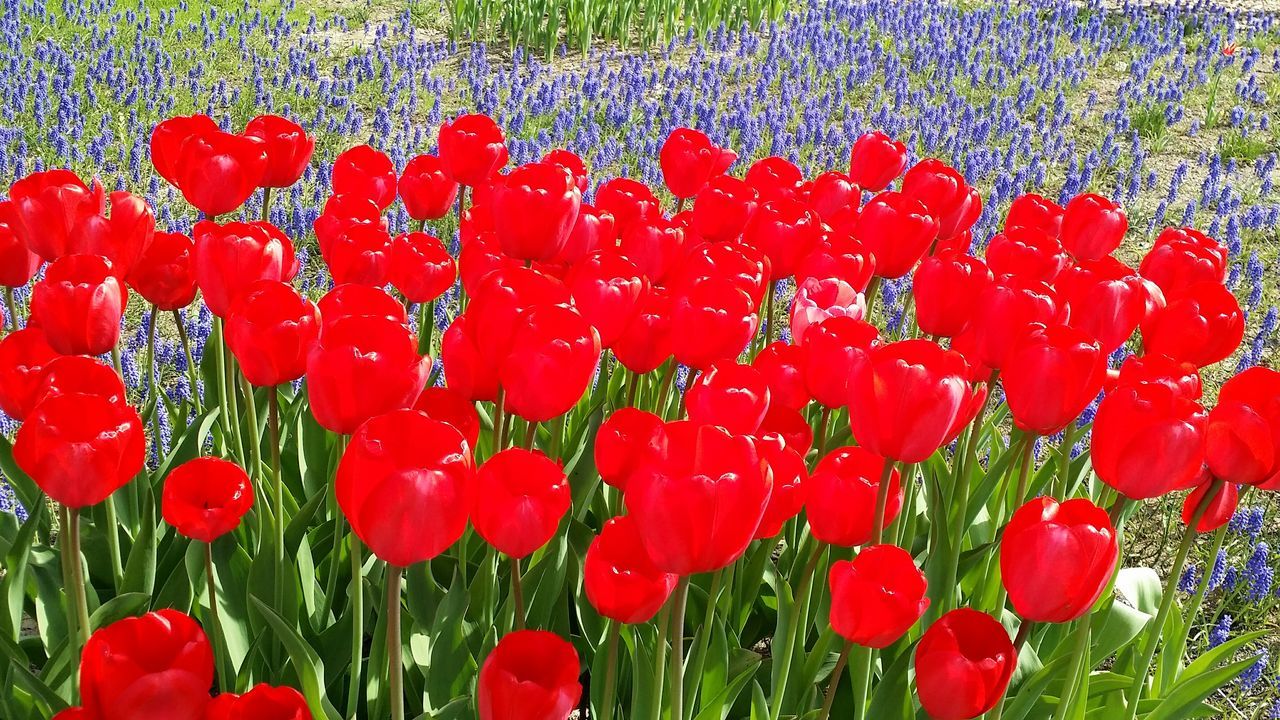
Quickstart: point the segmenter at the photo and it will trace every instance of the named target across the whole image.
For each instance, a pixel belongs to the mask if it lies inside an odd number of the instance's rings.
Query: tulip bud
[[[1218,391],[1218,406],[1242,405],[1247,407],[1265,423],[1271,434],[1271,443],[1276,459],[1275,465],[1265,478],[1254,483],[1261,489],[1268,490],[1280,489],[1280,372],[1259,365],[1244,371],[1227,380]],[[1234,433],[1254,435],[1257,424],[1251,421]],[[1206,442],[1218,447],[1224,438],[1213,438],[1213,416]],[[1207,455],[1223,459],[1225,447],[1207,448]],[[1254,448],[1262,444],[1260,439],[1250,438],[1246,443]],[[1229,471],[1222,479],[1232,482]],[[1265,450],[1258,449],[1257,453],[1265,458]],[[1239,449],[1227,451],[1232,454],[1237,453]],[[1229,429],[1220,425],[1219,431]]]
[[[440,157],[424,154],[415,157],[409,161],[399,179],[397,186],[399,195],[410,218],[418,221],[433,220],[445,217],[453,207],[457,199],[459,191],[459,184],[445,172],[444,165]]]
[[[877,545],[861,550],[852,561],[842,560],[834,563],[829,572],[831,591],[831,608],[830,619],[833,629],[847,641],[868,648],[885,648],[903,636],[919,619],[931,603],[925,594],[927,582],[907,551],[892,545]]]
[[[1184,525],[1190,525],[1198,512],[1202,513],[1193,530],[1201,534],[1215,531],[1229,522],[1237,509],[1239,493],[1236,484],[1209,481],[1201,484],[1186,496],[1181,514],[1181,519]],[[1207,507],[1202,512],[1199,507],[1207,503]]]
[[[122,277],[127,274],[138,259],[152,243],[155,235],[155,219],[152,210],[144,199],[127,192],[119,191],[110,194],[110,214],[96,214],[84,218],[69,237],[65,254],[86,254],[103,256],[110,261],[116,274]]]
[[[880,192],[902,173],[907,161],[907,151],[904,144],[879,131],[875,131],[863,135],[856,141],[852,150],[849,175],[854,182],[863,189],[872,192]]]
[[[191,238],[181,233],[157,232],[149,246],[143,251],[126,276],[128,285],[158,310],[176,310],[186,307],[194,300],[196,292],[194,269],[195,246]]]
[[[1025,621],[1062,623],[1076,619],[1088,613],[1110,583],[1119,561],[1117,536],[1107,512],[1086,498],[1076,498],[1060,503],[1049,497],[1038,497],[1015,510],[1000,540],[1000,563],[1002,580],[1015,610]]]
[[[616,247],[618,238],[613,215],[586,203],[582,203],[576,220],[557,259],[571,265],[581,262],[588,255],[598,250]]]
[[[242,518],[253,505],[254,493],[249,477],[241,467],[230,461],[211,457],[201,457],[187,462],[172,470],[165,478],[162,500],[162,513],[164,520],[182,535],[208,544],[239,527]]]
[[[1275,444],[1276,432],[1266,418],[1243,402],[1224,401],[1220,398],[1218,404],[1208,414],[1205,436],[1205,460],[1213,477],[1231,484],[1257,485],[1269,479],[1274,473],[1277,461]],[[1255,403],[1263,398],[1250,398]]]
[[[1066,206],[1059,235],[1063,245],[1078,261],[1097,260],[1110,254],[1120,246],[1128,229],[1128,220],[1123,210],[1115,203],[1101,196],[1093,194],[1075,196]]]
[[[1038,230],[1056,239],[1059,235],[1063,221],[1064,209],[1056,203],[1037,194],[1029,193],[1015,198],[1011,204],[1005,217],[1004,226],[1005,231],[1020,227]]]

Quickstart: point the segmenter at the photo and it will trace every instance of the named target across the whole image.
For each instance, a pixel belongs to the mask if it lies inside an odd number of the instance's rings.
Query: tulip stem
[[[284,549],[285,515],[282,474],[281,468],[280,430],[278,386],[268,388],[268,423],[270,436],[273,489],[273,499],[271,504],[274,511],[274,555],[276,564],[275,602],[277,610],[283,609],[284,600],[284,578],[285,572]]]
[[[768,346],[772,340],[773,332],[773,308],[775,303],[776,287],[776,283],[771,280],[766,280],[767,284],[765,297],[761,331],[762,335],[761,350]]]
[[[852,720],[862,720],[865,716],[873,662],[873,651],[870,647],[857,646],[857,655],[852,666],[854,708],[851,716]],[[833,697],[837,685],[832,684],[831,694]],[[833,677],[832,683],[838,683],[837,679]]]
[[[669,704],[671,720],[682,720],[683,714],[684,657],[683,650],[685,615],[687,596],[690,580],[689,576],[682,576],[673,596],[673,610],[671,616],[671,633],[670,672],[671,695]]]
[[[71,571],[74,586],[77,623],[77,630],[79,637],[79,645],[82,650],[89,639],[92,630],[89,618],[85,579],[81,556],[80,510],[72,507],[68,512],[68,524],[67,531],[70,554],[69,566]]]
[[[351,668],[346,717],[355,718],[360,694],[363,657],[364,631],[363,574],[363,555],[360,541],[353,529],[349,539],[349,549],[352,575],[350,597],[352,617],[351,652]]]
[[[495,401],[495,410],[493,418],[493,445],[490,456],[496,454],[502,450],[505,442],[503,431],[505,420],[504,410],[505,392],[503,388],[499,387]]]
[[[1074,438],[1075,422],[1071,420],[1063,430],[1063,437],[1061,442],[1058,472],[1058,483],[1059,487],[1058,498],[1064,501],[1069,497],[1071,479],[1070,474],[1071,452],[1074,445]]]
[[[510,568],[512,597],[514,608],[514,625],[516,630],[524,630],[526,624],[525,620],[526,614],[521,576],[520,559],[511,555],[510,560]]]
[[[432,340],[434,332],[435,300],[421,305],[420,310],[421,315],[419,325],[418,351],[420,355],[429,354],[432,348]]]
[[[875,514],[873,518],[873,525],[870,545],[876,545],[881,544],[883,536],[888,497],[892,474],[897,462],[885,459],[877,490]]]
[[[1196,590],[1184,614],[1185,621],[1175,639],[1177,651],[1173,654],[1174,658],[1179,659],[1183,657],[1192,625],[1200,610],[1207,592],[1212,572],[1203,572],[1197,586]],[[1212,547],[1207,556],[1210,562],[1214,562],[1223,545],[1229,527],[1224,523],[1215,533]],[[1246,493],[1250,486],[1245,486]],[[1240,500],[1245,496],[1241,493]]]
[[[522,445],[525,449],[532,450],[534,449],[534,443],[536,436],[537,423],[529,420],[526,424],[526,428]]]
[[[610,619],[607,634],[606,666],[600,713],[601,720],[612,720],[614,713],[618,658],[618,649],[620,637],[620,622]]]
[[[1079,625],[1076,630],[1076,641],[1072,651],[1070,672],[1063,690],[1057,710],[1054,716],[1055,720],[1066,720],[1071,714],[1071,710],[1076,700],[1076,692],[1081,676],[1088,664],[1088,653],[1090,645],[1091,614],[1087,613],[1080,618]]]
[[[703,620],[702,631],[694,636],[697,645],[691,670],[694,685],[687,694],[685,701],[684,714],[688,717],[694,716],[693,707],[702,679],[702,670],[706,658],[711,637],[711,629],[715,619],[718,597],[728,569],[723,569],[713,571],[707,595],[707,603]]]
[[[401,588],[403,568],[388,564],[387,573],[387,594],[386,599],[387,629],[388,681],[392,720],[404,720],[403,666],[402,657],[401,614]]]
[[[5,290],[6,303],[8,312],[8,324],[11,331],[17,331],[19,328],[19,318],[15,295],[13,287],[6,287]]]
[[[821,712],[816,720],[828,720],[832,709],[840,680],[849,659],[850,654],[854,647],[853,643],[846,641],[831,674],[828,688]],[[862,700],[865,705],[865,694]],[[855,687],[855,693],[859,689]]]
[[[673,360],[668,360],[660,381],[660,385],[659,394],[653,412],[663,418],[666,418],[666,408],[667,400],[674,382],[675,370],[675,364]]]
[[[201,411],[202,406],[198,379],[198,369],[193,358],[190,340],[180,311],[175,308],[172,313],[184,354],[189,380],[189,389],[192,403],[198,415]]]
[[[1172,607],[1178,583],[1188,555],[1197,535],[1196,527],[1222,488],[1222,481],[1215,479],[1195,509],[1191,519],[1184,532],[1169,575],[1166,580],[1160,607],[1154,622],[1146,628],[1142,638],[1142,650],[1135,671],[1133,683],[1126,694],[1127,720],[1134,720],[1137,713],[1138,702],[1161,635]]]
[[[805,643],[802,634],[808,630],[807,623],[801,623],[801,617],[808,609],[813,576],[826,547],[825,543],[818,541],[802,568],[795,591],[793,606],[780,652],[775,658],[775,662],[780,663],[779,669],[776,676],[777,684],[773,689],[770,712],[770,720],[776,720],[780,717],[787,690],[791,667],[797,645],[803,649]]]
[[[823,406],[817,426],[815,438],[817,453],[817,459],[820,460],[825,456],[828,438],[827,433],[831,415],[831,408]]]
[[[263,189],[261,219],[264,222],[270,222],[270,210],[272,195],[272,187],[268,186],[264,186]]]
[[[654,655],[655,660],[652,675],[652,685],[651,689],[653,696],[649,720],[661,720],[663,705],[662,700],[664,689],[664,679],[666,664],[666,649],[671,611],[673,601],[669,600],[661,610],[656,621],[657,636]]]
[[[209,622],[211,626],[210,633],[215,660],[215,667],[218,671],[217,686],[220,691],[225,691],[230,687],[234,687],[234,673],[229,664],[229,659],[225,650],[225,639],[223,633],[218,606],[214,566],[211,549],[211,543],[204,543],[204,554],[210,613]]]
[[[70,641],[75,644],[80,644],[78,605],[74,600],[71,593],[75,587],[70,544],[70,510],[64,505],[58,506],[60,528],[59,547],[59,557],[64,586],[66,620]],[[71,672],[72,700],[77,700],[79,672]],[[73,646],[75,658],[78,666],[81,654],[78,647]]]
[[[1029,483],[1030,472],[1034,464],[1033,452],[1036,439],[1035,435],[1028,433],[1023,438],[1021,452],[1021,460],[1013,510],[1015,511],[1022,506],[1025,501]]]

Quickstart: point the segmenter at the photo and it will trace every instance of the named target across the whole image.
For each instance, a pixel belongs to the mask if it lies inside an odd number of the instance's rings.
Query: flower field
[[[1280,189],[1280,13],[1261,4],[851,0],[583,2],[272,0],[261,3],[12,0],[0,20],[0,515],[0,718],[258,720],[405,718],[714,720],[1280,718],[1280,583],[1276,583],[1280,476]]]

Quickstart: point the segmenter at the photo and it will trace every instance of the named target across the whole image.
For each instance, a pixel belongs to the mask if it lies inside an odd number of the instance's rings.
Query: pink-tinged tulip
[[[685,401],[689,419],[698,424],[719,426],[735,434],[749,435],[757,432],[770,404],[770,391],[764,377],[751,366],[728,361],[712,363],[707,370],[699,375],[686,392]]]
[[[1075,196],[1066,206],[1060,232],[1060,239],[1064,247],[1079,261],[1098,260],[1110,254],[1120,246],[1128,229],[1128,220],[1123,210],[1115,203],[1101,196],[1093,194]]]
[[[363,423],[373,417],[411,406],[421,392],[429,374],[431,358],[418,355],[416,337],[400,324],[383,318],[367,317],[348,317],[325,327],[319,342],[309,354],[307,362],[307,387],[312,413],[321,426],[335,433],[351,434]]]
[[[875,131],[863,135],[856,141],[852,150],[849,174],[851,179],[863,189],[872,192],[880,192],[902,173],[907,163],[907,151],[904,144],[879,131]]]
[[[802,368],[806,388],[810,396],[820,404],[828,408],[840,408],[849,403],[849,384],[855,368],[865,362],[866,355],[878,338],[878,330],[867,322],[848,317],[833,317],[807,329],[802,347],[804,354]]]
[[[1141,325],[1144,353],[1160,354],[1201,367],[1211,365],[1228,357],[1239,347],[1244,335],[1244,315],[1234,295],[1222,285],[1214,282],[1201,282],[1185,289],[1164,307],[1148,315]]]
[[[440,219],[447,215],[453,207],[457,199],[460,185],[445,172],[443,163],[439,157],[425,154],[416,156],[408,162],[397,183],[397,189],[400,197],[410,218],[419,221]]]
[[[646,549],[658,570],[684,576],[721,569],[740,558],[751,541],[767,507],[772,483],[750,437],[730,435],[725,429],[685,422],[667,424],[665,451],[649,459],[629,480],[624,496],[629,515],[634,517]]]
[[[811,278],[799,286],[793,299],[790,312],[790,326],[793,342],[801,344],[808,328],[833,317],[850,317],[856,320],[862,320],[866,313],[866,304],[863,295],[841,279],[820,280]]]
[[[107,353],[117,344],[120,336],[120,325],[127,302],[128,293],[124,284],[116,275],[108,259],[93,255],[66,255],[49,264],[44,276],[34,287],[31,298],[31,321],[42,328],[50,346],[59,353],[71,355],[77,354],[96,355]]]
[[[924,461],[940,447],[952,441],[977,413],[985,398],[983,391],[976,392],[969,386],[967,362],[957,353],[945,350],[929,340],[907,340],[871,349],[866,361],[856,364],[849,384],[850,428],[859,444],[876,453],[900,462],[915,463]]]
[[[216,316],[225,318],[235,303],[251,285],[260,280],[273,280],[288,282],[297,273],[297,264],[292,243],[277,227],[265,222],[240,223],[234,222],[223,225],[208,221],[202,221],[196,224],[194,231],[195,255],[194,274],[206,304]]]
[[[878,492],[887,459],[861,447],[851,446],[836,449],[821,459],[806,484],[805,501],[806,512],[812,533],[819,541],[842,547],[855,547],[868,543],[872,538]],[[903,502],[900,473],[896,468],[891,472],[882,527],[887,526],[899,515]]]
[[[13,223],[11,229],[28,249],[49,262],[68,253],[71,243],[76,241],[76,231],[86,219],[100,214],[104,208],[105,199],[100,185],[87,186],[74,172],[62,168],[33,173],[15,182],[9,190],[9,199],[12,204]]]
[[[1097,397],[1105,381],[1108,353],[1085,332],[1066,326],[1045,327],[1034,323],[1012,347],[1004,365],[1002,377],[1007,402],[1015,424],[1023,432],[1041,435],[1051,435],[1060,432],[1071,422]]]
[[[757,191],[744,181],[730,176],[723,175],[712,179],[696,196],[693,204],[692,227],[699,236],[710,241],[735,241],[740,238],[748,222],[757,210],[759,200]]]
[[[267,159],[266,169],[260,183],[263,187],[284,188],[295,184],[302,176],[314,152],[315,138],[307,134],[301,126],[289,119],[275,115],[260,115],[249,121],[243,134],[261,139],[265,144]]]
[[[875,270],[875,258],[862,244],[850,235],[837,231],[824,233],[815,246],[798,264],[795,272],[797,284],[801,284],[809,278],[839,278],[860,292],[866,291]]]
[[[1037,194],[1025,194],[1013,199],[1005,218],[1004,229],[1007,233],[1012,228],[1020,227],[1036,229],[1055,238],[1059,236],[1065,210],[1056,203]]]
[[[576,221],[581,201],[581,195],[571,174],[561,166],[549,163],[533,163],[517,167],[495,187],[493,204],[495,228],[500,245],[506,254],[521,260],[547,261],[553,259],[561,252]]]
[[[1201,406],[1162,384],[1143,384],[1119,388],[1105,397],[1099,405],[1093,426],[1091,457],[1095,471],[1102,480],[1128,498],[1138,500],[1157,497],[1179,487],[1188,487],[1200,473],[1205,460],[1206,414]]]
[[[335,195],[349,195],[366,198],[383,210],[390,206],[397,196],[397,177],[393,163],[386,154],[367,145],[358,145],[343,152],[335,159],[331,174],[332,188]]]
[[[995,235],[986,249],[985,260],[995,276],[1015,275],[1026,281],[1035,280],[1052,284],[1072,262],[1070,257],[1057,238],[1037,228],[1016,226]]]
[[[509,160],[505,136],[499,126],[488,116],[479,114],[467,114],[441,125],[438,137],[438,151],[445,173],[459,183],[471,187],[482,185]]]
[[[1110,583],[1119,562],[1117,534],[1106,511],[1085,498],[1076,498],[1060,503],[1049,497],[1038,497],[1015,510],[1000,540],[1000,562],[1002,581],[1015,610],[1024,621],[1058,623],[1069,622],[1088,613]]]
[[[610,519],[591,543],[585,557],[583,569],[583,584],[588,600],[601,616],[623,623],[644,623],[653,618],[670,596],[678,581],[678,576],[658,570],[650,559],[641,539],[634,518],[625,515]]]
[[[938,236],[939,226],[937,220],[928,214],[927,208],[917,200],[904,194],[890,191],[881,193],[869,201],[863,208],[852,231],[853,237],[869,250],[875,259],[875,276],[885,278],[897,278],[907,274],[925,254]]]
[[[737,154],[731,150],[715,146],[703,132],[687,128],[674,129],[664,143],[659,154],[659,162],[665,184],[677,198],[691,198],[697,195],[712,178],[723,174],[737,158]]]
[[[621,337],[648,289],[648,282],[637,266],[625,257],[607,252],[595,252],[571,269],[566,283],[573,297],[575,307],[588,322],[598,331],[602,347],[609,348]]]
[[[255,137],[248,137],[220,131],[195,134],[182,144],[176,167],[176,186],[191,205],[211,218],[237,210],[259,188],[267,168],[266,143]]]
[[[833,630],[847,641],[867,648],[885,648],[903,636],[918,621],[931,603],[925,595],[927,587],[926,579],[907,551],[892,545],[876,545],[860,551],[852,561],[843,560],[833,564],[829,572],[831,592],[831,622]]]
[[[470,511],[471,520],[478,534],[499,552],[514,558],[525,558],[551,540],[572,503],[568,480],[560,464],[539,451],[520,448],[508,448],[495,454],[480,466],[477,473]]]
[[[992,273],[983,261],[971,255],[947,251],[923,259],[915,273],[912,288],[916,309],[916,323],[922,332],[939,337],[955,337],[970,327],[976,314],[978,298],[993,279]]]
[[[578,678],[580,672],[578,654],[571,643],[550,632],[522,630],[504,636],[485,660],[479,671],[477,689],[479,720],[567,720],[578,704],[582,691]]]
[[[982,199],[976,190],[968,185],[965,179],[957,170],[937,159],[926,159],[911,167],[903,178],[901,190],[903,195],[915,199],[924,205],[928,214],[938,221],[937,239],[946,240],[967,231],[977,220],[982,210]]]
[[[499,374],[501,385],[505,392],[506,409],[530,422],[543,422],[564,414],[574,407],[590,385],[600,359],[601,347],[598,332],[574,309],[553,305],[545,305],[533,309],[522,317],[520,326],[514,333],[508,354],[500,365]]]
[[[914,664],[916,672],[915,683],[918,697],[926,713],[935,720],[967,720],[978,717],[992,708],[1003,698],[1017,664],[1018,653],[1003,626],[989,615],[969,608],[960,608],[946,613],[926,631],[917,645]]]

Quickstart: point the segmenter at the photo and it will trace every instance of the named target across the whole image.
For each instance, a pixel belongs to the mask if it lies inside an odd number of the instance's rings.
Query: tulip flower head
[[[232,462],[218,458],[204,457],[189,461],[173,469],[165,478],[162,499],[162,514],[165,520],[181,534],[201,542],[209,543],[239,527],[242,518],[253,505],[254,493],[249,477],[241,467]]]

